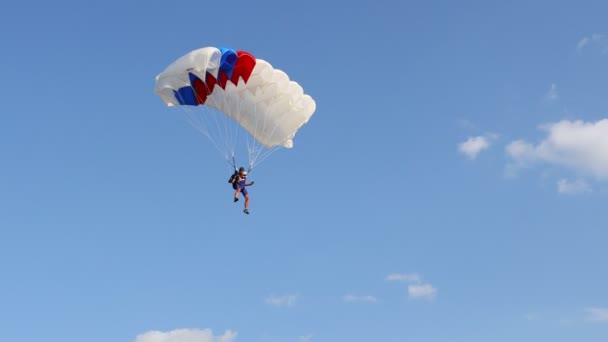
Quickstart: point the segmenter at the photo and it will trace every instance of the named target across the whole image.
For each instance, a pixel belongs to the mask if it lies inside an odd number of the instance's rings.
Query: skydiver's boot
[[[234,200],[234,202],[237,202],[239,200],[238,197],[235,197]]]
[[[244,209],[244,211],[242,211],[246,214],[250,214],[249,213],[248,209]]]

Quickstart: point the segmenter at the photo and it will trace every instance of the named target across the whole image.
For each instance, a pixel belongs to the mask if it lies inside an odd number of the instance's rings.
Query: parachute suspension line
[[[283,146],[272,146],[274,147],[268,149],[262,153],[262,149],[259,150],[254,158],[256,160],[261,157],[261,158],[258,163],[260,163],[267,158],[278,149],[282,147]],[[289,115],[285,114],[284,114],[276,124],[272,128],[268,135],[271,136],[273,135],[275,131],[280,125],[287,117]]]
[[[241,100],[241,96],[235,96],[231,93],[221,92],[217,93],[215,92],[207,97],[208,105],[201,105],[203,113],[199,117],[200,125],[199,130],[205,133],[216,146],[219,151],[224,154],[227,161],[233,168],[237,169],[235,149],[238,143],[239,132],[242,128],[239,123],[247,113],[244,111],[245,107],[245,101]],[[213,107],[229,108],[228,110],[233,116],[225,115],[218,110],[214,110]],[[253,164],[250,156],[249,167],[251,168]],[[230,164],[229,157],[232,157],[232,164]]]
[[[222,92],[223,108],[229,108],[228,112],[232,113],[232,116],[228,115],[222,115],[224,126],[224,135],[227,149],[230,150],[232,156],[234,157],[236,152],[235,151],[238,144],[239,128],[240,115],[242,103],[239,96],[235,96],[232,92]]]
[[[236,169],[234,162],[232,161],[228,158],[225,159],[225,160],[227,164],[228,172],[234,172]]]
[[[253,136],[257,136],[261,132],[265,132],[267,125],[267,116],[264,116],[263,124],[260,130],[259,120],[255,121],[254,135],[249,139],[247,141],[249,157],[249,165],[252,169],[256,164],[256,162],[260,152],[264,147],[261,143],[257,142]],[[252,111],[257,114],[257,102]]]
[[[229,150],[234,160],[235,159],[236,153],[236,140],[233,126],[232,126],[230,121],[233,120],[227,115],[222,116],[223,122],[224,137],[227,150]],[[227,112],[230,112],[231,101],[229,101],[229,95],[225,91],[221,92],[223,105],[222,108],[229,108]]]
[[[242,98],[247,98],[247,89],[230,89],[227,93],[224,89],[216,89],[212,94],[207,87],[207,98],[205,99],[208,104],[201,104],[197,106],[180,106],[185,113],[189,123],[210,140],[214,146],[224,157],[229,166],[237,170],[236,155],[236,148],[240,131],[245,129],[240,125],[243,119],[254,120],[253,132],[246,134],[246,138],[248,158],[248,167],[249,171],[264,161],[277,150],[284,146],[279,145],[268,148],[254,138],[260,134],[271,137],[274,133],[289,116],[286,112],[279,119],[272,124],[267,115],[257,116],[259,104],[254,101],[252,106],[246,105],[248,101]],[[203,102],[196,90],[192,87],[198,99],[198,104]],[[216,108],[227,108],[228,115]],[[238,93],[230,90],[238,90]]]
[[[201,120],[207,123],[207,126],[211,128],[215,126],[215,129],[208,129],[208,131],[215,133],[214,139],[219,146],[221,144],[222,152],[227,160],[231,156],[234,161],[235,153],[235,149],[237,144],[238,128],[238,123],[234,120],[217,109],[210,109],[214,107],[228,108],[230,104],[230,99],[226,92],[220,91],[208,95],[207,101],[214,106],[203,105],[202,107],[206,109],[206,112],[201,114]],[[224,106],[219,106],[220,102]],[[207,91],[209,94],[209,90],[207,87]]]
[[[225,126],[230,129],[230,132],[225,135],[231,137],[233,149],[231,150],[234,157],[234,148],[237,144],[240,131],[244,129],[239,124],[248,114],[256,118],[256,113],[255,104],[253,110],[244,104],[248,102],[242,98],[248,95],[242,93],[247,93],[247,89],[242,89],[238,97],[231,93],[230,97],[232,101],[230,101],[231,106],[229,111],[233,113],[231,118],[227,117],[227,121],[233,124]],[[249,161],[249,167],[252,168],[255,163],[255,153],[258,149],[262,149],[264,147],[256,141],[254,137],[258,134],[259,130],[257,128],[258,120],[255,120],[256,124],[256,128],[252,134],[246,134],[247,138],[246,138]],[[224,108],[228,108],[228,96],[224,96]]]
[[[195,107],[187,106],[180,106],[186,115],[187,121],[200,132],[208,138],[219,153],[223,155],[229,166],[237,170],[235,149],[238,142],[239,130],[239,122],[246,114],[243,102],[238,97],[235,97],[236,106],[233,118],[208,105],[200,105]],[[283,146],[275,146],[268,148],[264,147],[262,143],[258,142],[255,138],[259,133],[269,132],[270,137],[280,125],[281,121],[285,120],[288,115],[284,115],[277,124],[270,125],[267,116],[263,116],[263,120],[255,120],[254,134],[247,134],[248,170],[250,171]],[[230,99],[222,92],[220,96],[216,96],[216,93],[209,94],[207,100],[219,107],[219,102],[223,102],[224,108],[228,108]],[[258,107],[256,103],[249,113],[256,117]]]
[[[266,159],[273,153],[281,148],[281,146],[274,146],[274,147],[267,149],[264,153],[260,154],[259,153],[257,158],[256,156],[256,164],[254,165],[258,165]]]
[[[227,142],[222,137],[222,127],[226,126],[228,121],[226,121],[220,111],[206,105],[200,105],[195,107],[187,106],[180,106],[186,115],[189,123],[196,129],[208,138],[221,155],[223,155],[227,163],[230,164],[228,152],[230,149]],[[234,158],[234,149],[232,149],[232,155]],[[211,100],[214,101],[213,96],[210,96]],[[196,97],[200,96],[195,91]],[[202,102],[200,97],[198,101]]]
[[[221,119],[220,114],[216,111],[208,107],[202,107],[199,117],[201,117],[204,122],[209,122],[205,124],[210,127],[209,131],[213,133],[213,138],[220,147],[221,148],[221,152],[224,156],[224,158],[228,160],[229,156],[228,157],[227,151],[226,144],[222,142],[221,132],[219,127],[221,126]],[[212,124],[216,125],[214,130]]]
[[[232,156],[234,156],[234,149],[228,144],[226,130],[227,123],[225,117],[221,114],[219,110],[211,110],[209,106],[204,105],[208,112],[209,116],[213,118],[213,123],[215,126],[216,139],[217,139],[219,144],[220,140],[222,142],[223,152],[228,159],[228,152],[230,151]],[[209,95],[208,99],[217,104],[217,100],[215,98],[215,93]],[[224,131],[223,138],[222,137],[222,131]],[[209,94],[209,89],[207,87],[207,91]],[[224,105],[226,101],[224,96]],[[210,122],[212,118],[208,118]]]
[[[235,148],[232,140],[230,134],[230,124],[229,120],[226,116],[222,116],[222,126],[224,133],[223,135],[224,139],[224,143],[226,147],[227,150],[229,150],[232,156],[232,157],[234,161],[235,155]],[[224,109],[228,104],[228,100],[225,92],[221,93],[223,94],[222,98],[224,103]]]
[[[228,165],[229,172],[236,172],[237,170],[235,158],[233,156],[232,160],[231,160],[227,158],[226,157],[226,161]]]
[[[255,125],[254,132],[251,137],[248,137],[247,140],[248,160],[250,169],[254,167],[255,162],[255,158],[254,152],[256,148],[256,141],[254,137],[259,134],[258,127],[258,120],[255,120]],[[256,102],[251,110],[252,114],[257,117],[257,104]]]
[[[253,139],[253,147],[249,151],[250,155],[251,167],[259,164],[263,161],[274,152],[282,146],[274,146],[270,148],[266,148],[260,143]],[[267,133],[270,127],[268,119],[268,116],[264,116],[261,132]],[[276,129],[280,125],[275,124],[269,135],[271,136]],[[256,121],[256,127],[255,129],[256,135],[260,132],[258,129],[259,125],[259,121]],[[257,111],[257,102],[254,107],[254,111]]]
[[[209,109],[209,117],[209,121],[213,120],[211,123],[214,125],[215,129],[213,130],[217,136],[218,142],[222,146],[226,159],[228,159],[228,148],[224,138],[222,140],[222,134],[223,120],[220,113],[216,112],[218,111]],[[216,102],[212,94],[208,95],[208,97],[211,101]],[[210,108],[209,106],[205,108]]]
[[[182,109],[186,116],[190,124],[209,139],[220,154],[224,153],[221,147],[217,143],[203,123],[200,120],[197,115],[195,115],[191,109],[186,106],[182,106]]]
[[[239,133],[241,127],[240,127],[239,123],[244,115],[243,110],[243,104],[244,100],[242,100],[242,96],[236,96],[232,95],[237,99],[231,103],[236,103],[235,113],[234,118],[229,120],[233,120],[233,126],[232,124],[233,132],[232,136],[233,138],[233,146],[235,147],[237,146]]]
[[[232,118],[228,116],[224,116],[225,122],[226,123],[225,128],[225,133],[226,141],[230,148],[231,152],[234,158],[236,146],[237,147],[239,128],[238,121],[236,118]],[[235,101],[229,101],[229,96],[233,98],[233,94],[224,92],[224,104],[227,108],[230,105],[235,103]],[[238,114],[238,106],[240,103],[237,96],[236,101],[237,105],[236,112]],[[230,94],[227,96],[225,95]]]

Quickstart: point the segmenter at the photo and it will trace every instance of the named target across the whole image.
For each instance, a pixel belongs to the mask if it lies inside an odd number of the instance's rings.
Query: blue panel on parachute
[[[232,76],[233,70],[236,64],[238,58],[238,54],[235,50],[228,48],[220,47],[219,49],[222,54],[220,64],[219,70],[225,72],[229,80]]]
[[[193,89],[190,85],[185,87],[180,88],[176,91],[174,91],[174,94],[180,105],[191,105],[196,106],[197,104],[196,97]]]

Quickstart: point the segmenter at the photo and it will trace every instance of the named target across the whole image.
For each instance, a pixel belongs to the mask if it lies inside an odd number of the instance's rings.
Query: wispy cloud
[[[608,308],[607,308],[590,307],[585,309],[587,315],[586,319],[589,321],[593,322],[597,322],[608,323]]]
[[[409,284],[408,287],[408,297],[412,299],[434,299],[437,293],[437,289],[430,284]]]
[[[560,179],[557,184],[559,193],[571,195],[592,192],[591,187],[585,180],[579,179],[572,181],[565,179]]]
[[[591,39],[589,37],[585,36],[586,37],[581,38],[578,43],[577,46],[577,50],[581,50],[588,45]]]
[[[279,296],[271,295],[266,298],[265,301],[267,304],[275,306],[286,306],[290,307],[295,305],[297,301],[297,295],[285,295]]]
[[[540,127],[548,134],[541,142],[535,145],[522,140],[512,141],[506,148],[506,153],[511,159],[511,167],[518,168],[531,166],[536,163],[544,163],[555,165],[582,172],[600,179],[608,179],[608,130],[608,118],[594,122],[572,121],[565,120]]]
[[[471,160],[476,159],[480,152],[489,148],[494,140],[498,137],[493,134],[486,134],[486,135],[470,137],[465,141],[458,145],[458,150],[465,155]]]
[[[237,333],[229,330],[222,335],[216,336],[213,333],[211,329],[179,329],[167,332],[155,331],[151,331],[141,334],[136,337],[135,342],[231,342],[236,339]]]
[[[312,338],[312,334],[311,334],[304,336],[300,336],[298,339],[299,342],[310,342]]]
[[[434,299],[437,294],[437,289],[432,285],[427,282],[423,282],[422,276],[416,273],[408,273],[404,274],[400,273],[392,273],[385,277],[385,280],[388,281],[399,282],[408,284],[407,289],[408,297],[411,299]]]
[[[374,296],[369,295],[359,296],[351,294],[348,294],[342,297],[343,301],[347,303],[358,303],[356,302],[363,303],[361,302],[366,303],[364,302],[371,303],[375,303],[379,300]]]
[[[595,33],[588,36],[586,36],[580,39],[577,45],[577,49],[579,52],[587,48],[594,47],[600,49],[601,53],[604,54],[608,53],[608,36],[599,33]]]
[[[398,273],[393,273],[386,276],[385,279],[387,281],[405,282],[408,283],[417,283],[421,282],[422,278],[419,274],[415,273],[402,274]]]
[[[545,94],[544,98],[546,102],[554,102],[559,100],[559,96],[557,88],[557,86],[554,82],[553,84],[551,84],[549,89]]]

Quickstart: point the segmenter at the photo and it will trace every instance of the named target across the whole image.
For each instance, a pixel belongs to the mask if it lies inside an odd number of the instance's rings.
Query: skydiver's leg
[[[248,209],[249,199],[249,195],[247,189],[244,187],[243,186],[242,192],[245,198],[244,208],[244,212],[247,214],[249,214]]]
[[[239,200],[238,197],[241,190],[241,188],[239,187],[237,187],[234,197],[234,202],[237,202]]]

